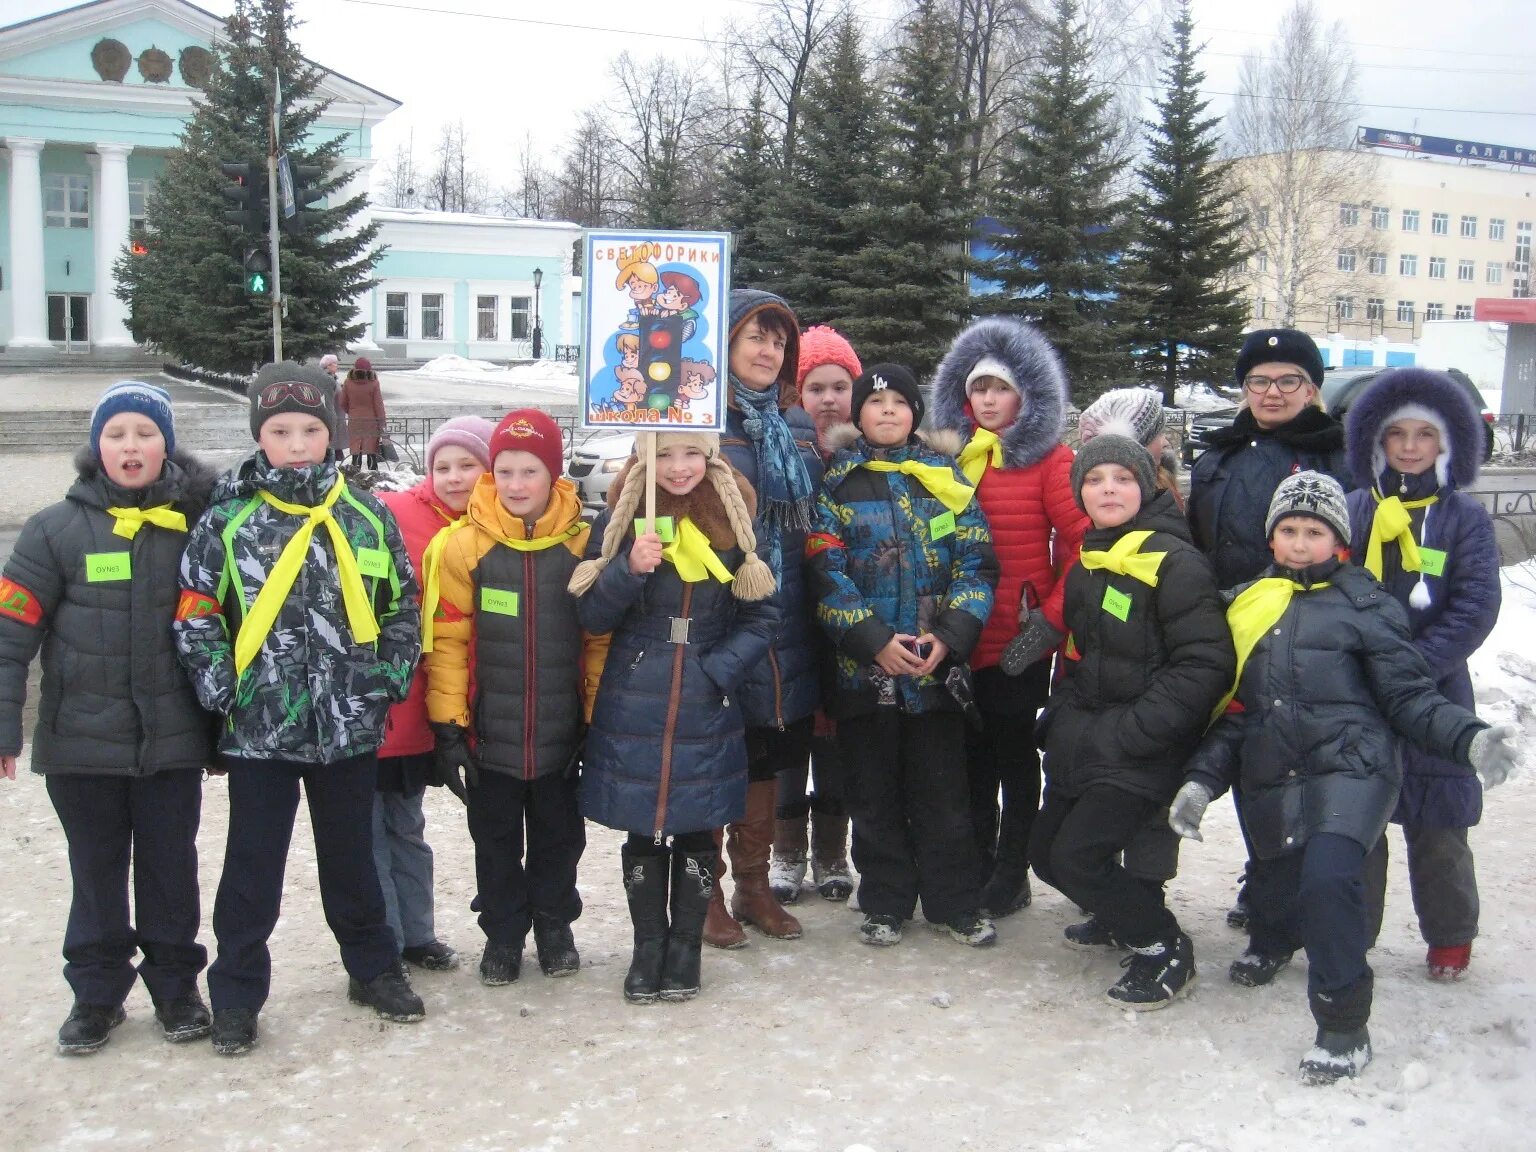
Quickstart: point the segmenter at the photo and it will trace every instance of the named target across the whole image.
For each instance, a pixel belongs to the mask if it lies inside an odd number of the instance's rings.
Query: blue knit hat
[[[171,399],[169,393],[163,388],[137,380],[123,380],[109,387],[101,396],[92,412],[89,446],[95,458],[100,459],[99,442],[104,425],[115,416],[125,413],[137,413],[145,416],[154,422],[163,436],[168,457],[175,450],[175,433]]]

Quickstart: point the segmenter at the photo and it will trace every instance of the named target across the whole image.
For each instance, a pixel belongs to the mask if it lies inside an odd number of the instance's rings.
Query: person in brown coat
[[[358,357],[339,389],[337,408],[347,417],[349,430],[348,448],[354,464],[372,468],[377,466],[386,413],[380,383],[368,357]]]

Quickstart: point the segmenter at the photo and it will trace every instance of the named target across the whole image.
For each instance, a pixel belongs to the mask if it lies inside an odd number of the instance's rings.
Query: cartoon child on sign
[[[631,332],[626,332],[618,335],[615,340],[616,347],[620,354],[622,367],[638,368],[640,343],[638,335]]]
[[[658,315],[658,310],[653,301],[659,291],[659,279],[656,267],[637,252],[635,257],[620,265],[616,281],[616,288],[627,291],[634,305],[622,327],[626,329],[636,329],[641,316]]]
[[[665,317],[675,317],[684,321],[682,335],[684,341],[691,339],[696,329],[698,314],[695,308],[702,296],[698,281],[692,276],[678,271],[666,271],[659,274],[660,288],[654,300],[657,315]]]
[[[677,404],[682,410],[687,410],[691,402],[707,400],[709,393],[709,387],[716,381],[716,371],[712,365],[702,361],[687,359],[682,361],[682,381],[678,389]],[[703,414],[706,419],[712,419],[712,414],[706,410]]]
[[[641,373],[636,367],[620,366],[614,370],[619,385],[613,396],[613,402],[616,407],[623,408],[640,406],[644,402],[647,392],[647,386]]]

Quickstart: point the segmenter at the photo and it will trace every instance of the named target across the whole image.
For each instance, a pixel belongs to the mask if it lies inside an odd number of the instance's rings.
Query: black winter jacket
[[[142,490],[124,490],[107,480],[95,458],[84,451],[76,462],[79,475],[64,500],[31,516],[21,531],[0,583],[0,753],[16,754],[22,747],[21,715],[29,663],[42,650],[41,698],[31,763],[33,772],[125,776],[207,766],[213,762],[215,718],[203,710],[177,658],[171,626],[177,610],[180,560],[188,535],[147,523],[130,540],[116,534],[107,507],[152,507],[169,503],[193,525],[206,505],[216,476],[188,455],[178,454],[166,462],[159,481]]]
[[[1472,736],[1487,725],[1439,693],[1423,657],[1411,642],[1405,611],[1367,571],[1331,560],[1300,573],[1270,570],[1308,585],[1327,584],[1294,594],[1284,614],[1255,647],[1243,667],[1236,704],[1214,725],[1187,766],[1187,775],[1218,795],[1235,782],[1241,792],[1243,820],[1257,857],[1266,860],[1298,849],[1318,832],[1348,836],[1369,851],[1380,837],[1396,804],[1403,773],[1397,736],[1466,765]]]
[[[1235,675],[1235,656],[1223,606],[1208,560],[1191,545],[1183,518],[1171,493],[1162,490],[1127,524],[1115,529],[1090,529],[1084,539],[1083,551],[1106,551],[1128,532],[1147,530],[1154,532],[1138,550],[1143,554],[1164,552],[1155,588],[1133,577],[1074,564],[1067,575],[1063,617],[1072,637],[1063,680],[1041,722],[1046,780],[1053,791],[1072,798],[1094,785],[1107,785],[1166,804],[1181,784],[1183,764],[1196,746],[1212,712]],[[1129,599],[1123,619],[1105,606],[1118,593]]]

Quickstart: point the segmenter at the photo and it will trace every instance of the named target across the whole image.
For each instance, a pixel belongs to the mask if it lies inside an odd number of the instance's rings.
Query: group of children
[[[1079,452],[1063,446],[1067,385],[1056,354],[1030,325],[990,318],[963,332],[935,375],[932,427],[918,380],[902,364],[861,365],[847,342],[826,328],[802,335],[782,299],[750,291],[732,294],[731,415],[725,433],[665,432],[621,471],[595,524],[584,524],[554,421],[536,409],[447,422],[430,441],[422,484],[383,501],[350,486],[331,459],[336,413],[322,373],[290,362],[263,367],[249,389],[255,452],[216,484],[176,449],[167,394],[129,381],[103,395],[69,496],[27,523],[0,584],[0,768],[13,777],[27,664],[44,648],[43,696],[32,759],[65,826],[75,890],[64,948],[75,1005],[58,1038],[62,1052],[94,1052],[122,1020],[135,951],[168,1041],[211,1035],[220,1054],[250,1051],[270,982],[269,950],[301,782],[314,826],[322,901],[356,1001],[397,1022],[424,1018],[404,965],[447,970],[459,957],[435,935],[421,792],[442,783],[464,801],[474,849],[484,984],[516,981],[529,931],[546,976],[574,974],[584,818],[627,833],[619,861],[635,938],[622,994],[637,1004],[698,994],[703,943],[736,947],[742,922],[791,940],[801,928],[779,901],[797,899],[809,855],[823,896],[846,900],[848,817],[865,944],[895,945],[915,910],[968,946],[995,942],[993,919],[1030,903],[1029,870],[1091,914],[1067,939],[1131,952],[1109,1001],[1131,1009],[1164,1008],[1195,979],[1193,946],[1163,899],[1180,836],[1195,838],[1210,799],[1234,787],[1254,860],[1249,948],[1231,969],[1234,982],[1265,984],[1304,946],[1318,1036],[1301,1069],[1312,1083],[1355,1074],[1369,1058],[1370,948],[1379,920],[1386,821],[1402,808],[1420,918],[1476,923],[1467,834],[1481,791],[1509,774],[1514,728],[1490,728],[1471,713],[1464,659],[1486,635],[1492,527],[1459,487],[1476,469],[1463,398],[1438,374],[1403,369],[1373,387],[1350,424],[1360,492],[1303,469],[1278,484],[1263,524],[1273,565],[1225,598],[1161,465],[1162,413],[1148,393],[1112,393],[1085,414]],[[201,770],[216,763],[230,787],[229,834],[213,917],[212,1016],[198,994],[196,853]],[[1404,780],[1398,738],[1432,753]],[[728,855],[738,886],[728,914],[720,882]],[[1241,375],[1266,365],[1256,332]],[[639,515],[648,483],[656,489],[656,518]],[[132,851],[136,913],[126,901]]]

